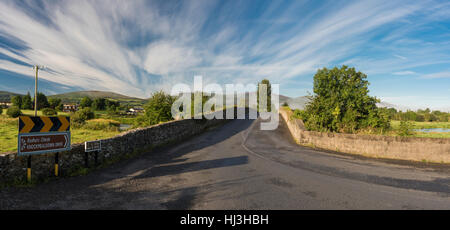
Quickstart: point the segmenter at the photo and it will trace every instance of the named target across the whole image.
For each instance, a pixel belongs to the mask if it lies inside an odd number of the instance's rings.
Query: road
[[[260,131],[259,126],[260,120],[233,120],[223,126],[208,131],[177,145],[158,149],[136,158],[121,162],[109,168],[98,170],[88,175],[55,180],[29,188],[8,188],[0,191],[0,209],[240,209],[421,209],[450,209],[450,169],[446,167],[430,167],[419,164],[380,160],[316,150],[296,145],[290,135],[284,122],[281,118],[278,130],[268,131]]]

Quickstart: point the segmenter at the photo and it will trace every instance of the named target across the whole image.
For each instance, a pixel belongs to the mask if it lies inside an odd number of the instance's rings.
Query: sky
[[[1,0],[0,5],[0,90],[22,93],[34,92],[34,71],[31,67],[36,64],[46,66],[39,74],[39,90],[49,95],[80,90],[95,90],[110,91],[136,97],[147,98],[158,89],[169,92],[174,84],[181,83],[191,84],[195,75],[203,76],[204,83],[233,84],[255,84],[266,77],[273,84],[280,84],[280,94],[292,97],[304,96],[312,92],[314,74],[321,68],[348,65],[368,75],[370,94],[386,102],[411,108],[450,109],[450,2],[433,0],[320,1],[238,0],[219,1],[207,0],[180,1],[98,0],[94,1],[74,0],[49,1],[33,0]]]

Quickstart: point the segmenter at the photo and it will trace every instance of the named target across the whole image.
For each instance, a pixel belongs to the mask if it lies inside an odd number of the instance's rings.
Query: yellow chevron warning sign
[[[19,124],[18,147],[18,155],[21,156],[61,151],[65,151],[70,149],[70,117],[58,116],[60,117],[50,117],[42,116],[38,117],[30,116],[19,116]]]
[[[44,127],[42,128],[40,132],[49,132],[51,128],[53,125],[53,124],[50,118],[48,117],[41,117],[41,119],[44,123]]]
[[[64,131],[69,130],[70,128],[70,118],[68,117],[63,117],[61,116],[57,118],[60,120],[61,124],[60,128],[57,130],[61,132]]]
[[[58,116],[60,117],[52,117],[40,116],[36,117],[32,116],[19,116],[19,133],[32,133],[63,132],[70,132],[70,117]]]
[[[20,116],[19,121],[19,132],[22,133],[29,133],[31,131],[35,124],[31,119],[29,116]],[[23,126],[20,125],[20,122],[24,123],[23,124]]]

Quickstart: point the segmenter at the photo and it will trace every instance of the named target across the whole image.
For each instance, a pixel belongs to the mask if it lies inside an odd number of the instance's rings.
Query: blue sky
[[[195,75],[202,75],[206,83],[255,83],[264,78],[280,85],[280,93],[292,97],[302,96],[312,91],[312,78],[318,68],[348,65],[367,74],[370,82],[370,94],[390,103],[416,108],[450,109],[450,2],[429,0],[411,1],[299,1],[264,1],[260,0],[226,1],[139,1],[135,0],[83,1],[37,1],[1,0],[0,5],[0,90],[24,93],[33,92],[34,86],[32,64],[39,64],[47,67],[40,75],[40,90],[48,94],[82,90],[105,90],[145,98],[158,89],[169,91],[175,83],[190,83]]]

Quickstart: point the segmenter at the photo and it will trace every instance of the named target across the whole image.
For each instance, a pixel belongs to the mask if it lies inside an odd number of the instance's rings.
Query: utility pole
[[[35,103],[34,108],[35,112],[35,116],[37,116],[37,99],[38,83],[38,70],[40,69],[44,69],[44,67],[42,66],[36,65],[33,67],[35,70],[35,98],[34,96],[35,100]]]
[[[35,101],[34,105],[35,117],[37,117],[37,104],[38,98],[37,100],[38,82],[38,70],[41,69],[45,69],[43,68],[45,67],[36,65],[32,67],[35,71],[35,95],[34,99]],[[31,155],[29,155],[27,161],[27,181],[30,182],[31,182]]]

